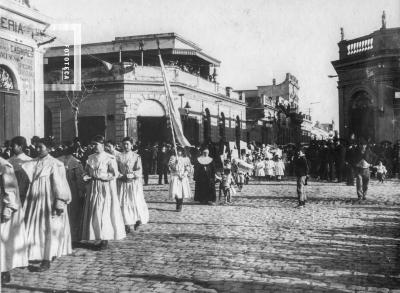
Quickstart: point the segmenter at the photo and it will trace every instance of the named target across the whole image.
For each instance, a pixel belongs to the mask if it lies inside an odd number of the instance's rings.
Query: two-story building
[[[219,84],[217,78],[217,69],[220,65],[220,61],[208,55],[197,45],[174,33],[163,34],[116,37],[114,41],[82,45],[81,73],[83,86],[89,91],[73,93],[77,96],[84,94],[85,98],[79,108],[79,113],[76,121],[65,91],[53,91],[61,77],[60,65],[63,57],[63,47],[54,47],[47,51],[45,57],[45,82],[53,85],[51,90],[45,92],[46,119],[47,123],[46,133],[61,141],[69,141],[76,136],[76,128],[80,139],[86,144],[95,134],[102,134],[108,139],[119,141],[125,136],[130,136],[143,143],[169,142],[171,133],[166,104],[166,100],[158,53],[162,56],[175,99],[174,104],[180,111],[185,135],[192,144],[212,143],[245,140],[246,122],[245,102],[229,87],[224,87]]]

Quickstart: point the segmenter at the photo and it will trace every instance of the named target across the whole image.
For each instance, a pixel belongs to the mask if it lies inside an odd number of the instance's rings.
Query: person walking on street
[[[359,200],[365,200],[367,195],[368,187],[370,179],[370,169],[369,169],[372,164],[373,159],[373,155],[370,149],[369,149],[365,140],[362,140],[358,148],[355,153],[355,161],[356,181],[357,195]]]
[[[116,179],[119,175],[117,163],[114,156],[104,151],[104,137],[97,135],[92,141],[95,153],[89,156],[85,169],[86,174],[82,177],[89,185],[87,191],[85,205],[83,215],[82,236],[82,240],[98,242],[96,246],[97,249],[106,249],[108,246],[108,240],[120,240],[126,237],[125,227],[117,192]]]
[[[298,207],[304,207],[306,203],[307,198],[306,194],[305,185],[309,170],[308,164],[306,158],[302,149],[298,149],[297,156],[294,161],[295,175],[297,179],[297,187],[298,203]]]
[[[183,149],[179,148],[177,151],[177,156],[171,156],[169,163],[169,167],[171,171],[171,175],[169,189],[169,197],[176,200],[176,212],[181,212],[184,198],[192,198],[191,188],[190,190],[189,176],[192,172],[192,166],[188,157],[183,157]]]
[[[125,226],[126,233],[131,233],[131,226],[133,226],[134,230],[137,230],[140,225],[149,223],[149,213],[147,205],[144,198],[142,179],[142,163],[141,158],[139,155],[132,151],[133,139],[129,137],[125,137],[122,141],[123,151],[117,157],[118,170],[120,175],[118,179],[118,194]]]
[[[38,157],[31,161],[26,162],[22,166],[29,179],[30,183],[24,205],[27,240],[28,255],[29,261],[41,261],[40,267],[32,267],[32,270],[41,272],[49,269],[51,261],[55,258],[72,253],[71,240],[71,234],[67,206],[71,201],[71,191],[67,179],[64,164],[50,155],[52,142],[47,139],[41,139],[36,143],[37,149]]]
[[[0,211],[1,215],[0,234],[1,239],[0,246],[1,255],[0,256],[1,280],[1,284],[9,283],[11,279],[10,271],[14,268],[19,267],[24,267],[28,266],[28,259],[26,241],[26,236],[24,218],[24,212],[19,198],[17,178],[15,177],[12,165],[4,159],[0,157],[0,186],[2,187],[0,191]]]

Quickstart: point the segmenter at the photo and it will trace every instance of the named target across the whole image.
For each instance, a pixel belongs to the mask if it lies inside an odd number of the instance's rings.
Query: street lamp
[[[184,108],[186,115],[189,115],[191,107],[188,101],[187,100],[185,107]]]

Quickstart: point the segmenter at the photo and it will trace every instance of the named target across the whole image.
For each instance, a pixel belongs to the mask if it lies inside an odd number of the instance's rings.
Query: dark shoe
[[[134,226],[134,229],[135,231],[138,230],[139,227],[142,223],[140,220],[136,222]]]
[[[106,240],[102,240],[100,243],[100,250],[106,250],[108,247],[108,241]]]
[[[50,266],[50,261],[48,260],[44,260],[40,263],[42,264],[37,268],[37,272],[43,272],[49,270]]]
[[[182,211],[183,199],[177,199],[177,212],[181,212]]]
[[[10,282],[11,280],[11,276],[10,272],[2,272],[1,275],[1,283],[2,285]]]

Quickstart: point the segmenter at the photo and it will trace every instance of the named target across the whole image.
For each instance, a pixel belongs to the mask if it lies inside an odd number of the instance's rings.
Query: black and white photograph
[[[292,293],[400,293],[400,0],[86,0],[0,0],[0,242],[1,293]]]

